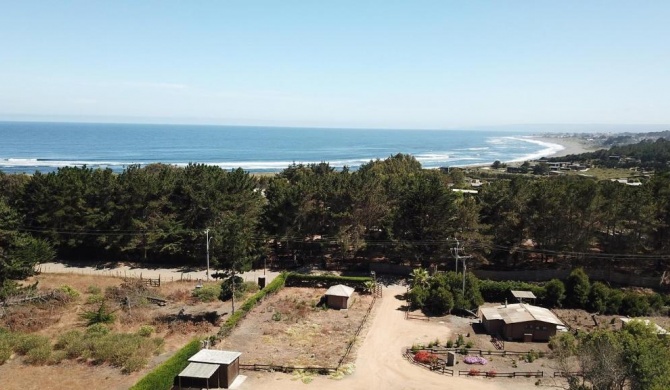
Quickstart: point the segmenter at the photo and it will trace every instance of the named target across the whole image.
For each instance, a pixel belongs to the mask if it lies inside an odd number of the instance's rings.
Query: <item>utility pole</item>
[[[465,295],[465,281],[467,269],[465,260],[470,258],[473,256],[460,256],[460,251],[464,248],[460,248],[460,242],[455,238],[456,243],[456,247],[451,249],[452,253],[455,258],[455,265],[456,273],[458,273],[458,261],[462,259],[463,265],[463,274],[462,291],[464,297]]]
[[[209,281],[209,255],[209,246],[211,238],[210,236],[209,238],[209,229],[207,229],[203,232],[206,234],[206,264],[207,268],[206,273],[206,281]]]

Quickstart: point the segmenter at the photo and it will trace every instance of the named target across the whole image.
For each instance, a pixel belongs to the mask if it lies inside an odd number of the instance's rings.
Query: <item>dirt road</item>
[[[466,389],[481,390],[512,389],[537,389],[533,382],[525,379],[491,379],[443,376],[412,364],[402,357],[402,349],[414,343],[426,343],[437,338],[443,341],[449,338],[450,330],[446,325],[414,320],[405,320],[403,312],[398,309],[405,303],[395,297],[407,291],[405,286],[391,286],[383,289],[384,297],[378,302],[365,339],[358,351],[355,372],[341,380],[335,380],[324,377],[315,377],[312,383],[306,384],[295,380],[291,374],[242,372],[249,377],[239,389],[271,389],[284,390],[300,388],[327,389],[337,390],[346,389],[411,389],[424,390]]]
[[[127,265],[121,265],[113,267],[89,265],[72,265],[53,262],[55,263],[44,263],[37,266],[37,270],[44,273],[68,273],[86,275],[96,275],[140,278],[138,277],[157,279],[160,275],[161,280],[166,282],[182,280],[206,280],[206,270],[185,270],[177,268],[140,268]],[[279,273],[279,272],[261,270],[254,270],[238,275],[246,281],[258,281],[258,277],[262,276],[266,276],[266,283],[271,282]],[[212,270],[209,272],[213,273],[216,271]]]

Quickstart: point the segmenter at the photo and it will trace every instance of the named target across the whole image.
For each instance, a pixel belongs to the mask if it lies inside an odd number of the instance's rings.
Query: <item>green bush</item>
[[[172,387],[174,379],[188,364],[188,359],[200,350],[200,340],[193,340],[177,352],[169,359],[157,367],[130,388],[130,390],[168,390]]]
[[[67,354],[66,351],[60,350],[56,350],[51,352],[50,356],[47,362],[47,364],[52,365],[58,364],[60,363],[67,358]]]
[[[24,362],[28,364],[38,365],[42,365],[47,363],[51,357],[52,351],[51,345],[47,343],[39,345],[27,351],[26,356],[25,354]]]
[[[621,290],[615,289],[609,289],[607,300],[606,309],[606,314],[617,314],[621,311],[621,307],[624,296],[624,294]]]
[[[55,350],[63,350],[65,353],[67,358],[72,359],[76,359],[84,355],[88,350],[86,342],[82,333],[78,331],[74,330],[60,335],[57,340],[54,346]]]
[[[67,285],[61,285],[57,290],[62,292],[66,295],[72,300],[76,300],[80,295],[78,291],[71,287]]]
[[[552,279],[544,285],[544,293],[543,300],[545,304],[550,307],[560,307],[565,296],[565,288],[564,284],[561,280],[557,279]]]
[[[107,308],[104,301],[100,303],[100,304],[97,310],[87,311],[79,315],[84,319],[88,321],[87,325],[102,324],[111,324],[116,320],[116,316],[110,311]]]
[[[9,341],[2,339],[0,339],[0,365],[4,364],[11,356],[12,354],[12,346],[9,342]]]
[[[86,302],[88,304],[100,304],[104,301],[105,297],[101,294],[92,294],[87,297]]]
[[[142,325],[139,329],[137,333],[139,335],[143,337],[148,337],[152,335],[155,331],[155,329],[153,326],[147,325]]]
[[[34,334],[26,334],[19,336],[16,343],[14,347],[15,352],[21,355],[25,355],[31,350],[42,347],[46,346],[50,347],[50,343],[49,339],[45,336],[38,335]]]
[[[136,355],[132,355],[123,363],[123,367],[122,371],[127,374],[133,372],[138,371],[144,367],[145,367],[148,362],[148,358],[144,356]]]
[[[217,284],[206,284],[199,288],[195,289],[191,295],[201,302],[212,302],[216,301],[221,293],[221,287]]]
[[[566,283],[566,291],[568,306],[575,308],[585,308],[589,298],[590,288],[590,284],[589,277],[582,268],[575,268],[570,274]]]
[[[630,292],[625,294],[622,301],[620,310],[621,314],[626,315],[632,317],[636,317],[648,315],[650,311],[650,307],[648,302],[645,296],[637,293]]]
[[[593,312],[601,313],[605,313],[607,310],[607,303],[610,292],[610,288],[604,284],[600,282],[594,282],[591,286],[588,300],[587,309]]]
[[[89,287],[88,285],[86,292],[90,294],[95,294],[93,295],[101,294],[101,288],[97,286],[90,285]]]

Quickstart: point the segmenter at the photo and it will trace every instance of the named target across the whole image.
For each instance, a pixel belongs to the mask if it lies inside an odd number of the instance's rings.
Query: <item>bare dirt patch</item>
[[[242,352],[242,364],[266,364],[290,366],[337,367],[339,361],[344,354],[372,301],[372,296],[355,293],[349,299],[349,310],[324,309],[321,304],[325,289],[298,288],[285,288],[264,301],[250,312],[239,327],[234,330],[230,337],[226,338],[217,348],[234,350]]]

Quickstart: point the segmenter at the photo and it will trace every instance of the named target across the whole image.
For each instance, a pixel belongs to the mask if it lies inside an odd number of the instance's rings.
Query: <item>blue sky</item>
[[[62,120],[354,127],[448,128],[543,123],[670,124],[670,1],[287,1],[0,1],[0,120]]]

